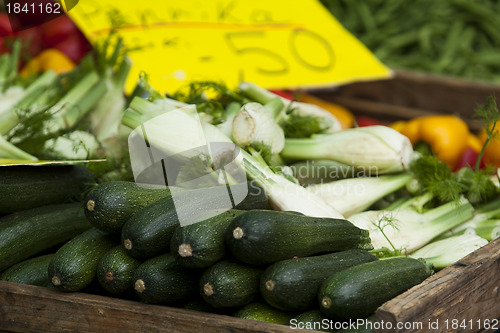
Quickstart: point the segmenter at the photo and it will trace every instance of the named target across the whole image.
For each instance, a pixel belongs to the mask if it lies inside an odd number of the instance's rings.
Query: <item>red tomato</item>
[[[52,47],[66,39],[71,37],[79,32],[78,29],[68,16],[64,15],[52,20],[45,23],[40,26],[42,30],[43,38],[44,43],[46,48]]]
[[[75,34],[55,45],[54,48],[57,49],[63,53],[74,62],[75,62],[77,65],[87,52],[90,51],[90,46],[86,39],[82,36],[80,32]]]
[[[363,116],[359,116],[355,118],[356,122],[359,127],[371,126],[378,125],[382,125],[387,126],[388,124],[377,119],[371,117]]]
[[[4,37],[12,34],[12,29],[11,24],[7,15],[8,14],[0,13],[0,37]]]
[[[455,171],[456,171],[464,167],[468,167],[469,166],[473,168],[475,168],[476,162],[479,156],[479,154],[477,151],[470,147],[468,147],[462,155],[458,164],[455,169]],[[484,168],[484,164],[482,160],[480,163],[480,168]]]
[[[295,100],[293,92],[292,92],[285,90],[272,90],[271,92],[281,97],[285,98],[289,100]]]

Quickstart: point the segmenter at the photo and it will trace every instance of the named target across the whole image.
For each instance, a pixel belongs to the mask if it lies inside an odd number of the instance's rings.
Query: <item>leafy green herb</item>
[[[489,175],[489,170],[485,170],[475,171],[469,167],[463,168],[457,173],[459,182],[466,186],[466,190],[465,194],[468,200],[473,204],[489,201],[500,194],[499,188],[493,183]]]
[[[444,162],[440,161],[437,157],[430,155],[422,156],[415,160],[410,165],[410,170],[414,173],[415,177],[419,182],[425,191],[430,192],[442,202],[450,202],[459,200],[461,194],[466,190],[466,186],[460,183],[456,177]]]
[[[308,138],[315,134],[321,133],[328,129],[331,125],[323,118],[311,115],[302,115],[294,109],[287,112],[286,119],[281,125],[287,138]]]
[[[496,126],[500,118],[499,111],[497,107],[495,97],[489,96],[485,104],[480,106],[475,110],[474,117],[479,119],[483,122],[485,129],[487,137],[484,143],[476,162],[475,168],[476,172],[480,170],[480,163],[485,149],[489,142],[497,138],[499,134],[499,130]]]
[[[225,109],[228,104],[232,102],[237,102],[241,103],[245,100],[243,97],[227,88],[227,86],[223,83],[211,81],[195,81],[175,92],[171,97],[179,101],[190,104],[196,104],[198,112],[203,112],[212,117],[212,124],[216,125],[224,122],[225,118]]]

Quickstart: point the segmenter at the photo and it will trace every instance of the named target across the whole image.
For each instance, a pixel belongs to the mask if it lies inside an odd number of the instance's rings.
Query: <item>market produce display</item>
[[[53,50],[39,52],[20,69],[21,41],[13,41],[11,51],[0,56],[0,162],[0,215],[0,280],[48,287],[60,292],[87,292],[286,325],[311,323],[325,319],[341,322],[371,317],[378,307],[500,236],[500,196],[498,147],[499,112],[493,97],[477,108],[476,114],[484,123],[484,130],[476,136],[459,117],[438,115],[385,125],[363,122],[344,108],[318,99],[302,91],[270,91],[245,80],[232,89],[221,82],[193,82],[178,91],[160,92],[149,84],[145,73],[140,74],[135,91],[126,97],[122,89],[131,65],[119,38],[111,36],[82,58],[60,61],[61,55]],[[144,173],[136,183],[127,145],[131,132],[164,156],[178,156],[181,165],[167,183],[155,182]],[[242,183],[226,172],[224,178],[217,173],[228,159],[227,151],[191,154],[209,142],[225,143],[232,148],[230,158],[234,168],[244,172],[249,181]],[[222,209],[214,188],[244,189],[248,195],[230,209]],[[195,211],[195,207],[204,207],[212,216],[188,225],[182,223],[180,211]],[[47,159],[49,165],[30,165]],[[194,184],[189,181],[203,177],[203,182]]]

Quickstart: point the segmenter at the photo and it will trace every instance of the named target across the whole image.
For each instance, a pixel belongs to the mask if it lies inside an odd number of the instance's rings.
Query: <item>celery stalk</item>
[[[1,135],[0,137],[0,158],[12,159],[25,160],[30,160],[34,161],[39,160],[34,156],[25,152],[6,140]]]

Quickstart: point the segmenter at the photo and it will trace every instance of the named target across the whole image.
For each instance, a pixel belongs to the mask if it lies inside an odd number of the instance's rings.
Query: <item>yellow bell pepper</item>
[[[496,136],[491,140],[488,143],[484,151],[483,160],[486,165],[492,165],[500,168],[500,137]],[[487,138],[486,130],[484,129],[479,133],[479,138],[483,145]],[[497,125],[496,127],[497,129],[500,125]]]
[[[346,108],[336,104],[328,102],[319,98],[310,95],[305,93],[301,93],[299,101],[306,103],[314,104],[328,111],[336,117],[342,125],[342,129],[350,128],[353,127],[355,118],[353,114]]]
[[[467,124],[459,118],[453,115],[437,115],[435,116],[428,116],[414,119],[409,121],[403,126],[400,124],[393,126],[401,129],[400,132],[409,138],[413,145],[419,142],[425,142],[431,147],[432,151],[440,160],[444,162],[453,170],[463,154],[473,140],[470,136],[470,133]]]
[[[29,61],[22,69],[20,72],[20,76],[26,77],[32,74],[37,73],[44,72],[48,70],[52,70],[59,74],[65,73],[71,71],[75,66],[72,60],[68,58],[65,54],[56,49],[46,49],[40,53]]]

